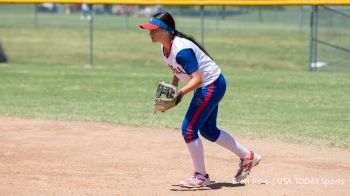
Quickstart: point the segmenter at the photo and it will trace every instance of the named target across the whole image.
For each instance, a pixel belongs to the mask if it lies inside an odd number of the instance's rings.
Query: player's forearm
[[[178,84],[179,80],[174,74],[172,84],[173,85],[175,86],[178,87]]]
[[[180,90],[182,94],[183,95],[184,95],[198,88],[202,83],[201,77],[194,77],[181,89]]]

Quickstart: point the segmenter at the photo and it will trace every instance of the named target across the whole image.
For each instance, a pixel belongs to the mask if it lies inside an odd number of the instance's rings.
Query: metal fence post
[[[93,65],[93,23],[94,19],[93,8],[93,4],[90,4],[90,13],[91,19],[89,25],[90,23],[89,28],[89,40],[90,44],[89,51],[89,61],[90,65]]]
[[[299,31],[302,32],[304,31],[304,18],[305,12],[303,6],[300,6],[299,22]]]
[[[314,44],[313,43],[314,39],[313,41],[314,25],[314,6],[312,6],[312,8],[310,16],[310,28],[309,45],[309,70],[312,71],[313,71],[312,63],[313,61],[313,48]]]
[[[225,20],[226,18],[226,6],[222,5],[224,6],[221,6],[222,9],[221,14],[222,20]]]
[[[37,28],[38,24],[37,22],[38,14],[37,8],[37,4],[34,4],[34,14],[33,21],[34,19],[33,23],[35,28]]]
[[[128,16],[129,15],[128,10],[128,5],[125,5],[123,6],[124,10],[124,17],[125,15],[124,20],[125,18],[124,23],[125,21],[124,26],[125,24],[124,28],[127,29],[128,29],[129,25]]]
[[[315,12],[314,29],[315,27],[314,36],[315,40],[314,41],[314,55],[315,69],[317,69],[317,68],[316,64],[317,66],[318,56],[317,46],[318,38],[318,7],[316,4],[315,8]]]
[[[201,24],[201,43],[204,47],[204,6],[200,6],[200,10]]]
[[[220,30],[219,29],[220,14],[220,9],[219,11],[220,7],[218,6],[217,5],[215,14],[216,20],[216,31]]]

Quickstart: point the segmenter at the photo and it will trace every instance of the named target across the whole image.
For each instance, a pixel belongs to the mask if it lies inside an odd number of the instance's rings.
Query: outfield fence
[[[337,7],[322,6],[318,7],[314,7],[314,8],[311,14],[310,25],[310,35],[309,70],[316,70],[325,67],[328,69],[337,69],[344,70],[349,69],[350,51],[350,9],[347,7]]]
[[[0,4],[0,10],[3,14],[0,13],[0,27],[27,26],[32,26],[35,28],[52,27],[67,28],[79,28],[89,31],[88,46],[88,64],[94,65],[94,40],[101,39],[94,37],[94,29],[135,29],[140,22],[145,22],[154,13],[162,9],[170,10],[181,22],[180,28],[186,31],[194,32],[200,37],[200,41],[205,45],[205,32],[216,31],[233,31],[239,28],[244,28],[253,30],[256,28],[261,29],[265,28],[274,31],[284,31],[287,29],[293,29],[296,33],[305,34],[310,26],[310,34],[309,55],[304,55],[309,57],[308,66],[310,70],[317,70],[318,61],[321,59],[326,62],[337,61],[337,63],[326,63],[329,65],[343,67],[347,69],[349,62],[347,53],[341,57],[337,57],[334,55],[325,55],[321,52],[320,45],[331,47],[337,50],[341,50],[347,52],[349,43],[348,38],[349,25],[348,24],[349,18],[346,16],[350,7],[340,5],[349,5],[350,1],[328,1],[306,0],[297,1],[285,0],[279,0],[261,1],[257,0],[245,1],[168,1],[164,0],[152,1],[147,0],[143,1],[111,1],[107,0],[99,1],[81,1],[59,0],[53,4],[61,6],[59,10],[47,10],[39,7],[44,4],[39,4],[40,0],[0,0],[0,3],[12,3],[10,4]],[[327,28],[334,32],[329,34],[327,38],[323,38],[324,34],[320,28],[324,28],[328,25],[321,25],[323,19],[316,19],[321,16],[319,9],[333,13],[331,18],[336,21],[337,28]],[[90,12],[83,16],[81,8],[74,10],[69,3],[81,3],[92,4],[89,6]],[[9,11],[6,14],[6,9],[21,10],[22,13],[18,13]],[[279,6],[281,5],[302,5],[300,6]],[[340,15],[344,18],[340,19],[336,15]],[[320,6],[322,5],[334,5],[332,6]],[[6,7],[1,10],[1,6]],[[26,3],[21,6],[20,3]],[[340,40],[336,42],[331,40]],[[23,8],[17,8],[23,6]]]

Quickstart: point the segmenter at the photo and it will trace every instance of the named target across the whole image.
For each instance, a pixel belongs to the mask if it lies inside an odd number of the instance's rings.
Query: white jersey
[[[163,53],[163,57],[165,62],[173,72],[176,77],[183,82],[187,83],[191,80],[190,74],[198,70],[201,76],[202,80],[201,87],[207,86],[216,80],[221,74],[221,70],[218,65],[195,44],[191,41],[187,39],[176,36],[175,37],[172,44],[170,53],[168,57],[165,56],[164,51],[163,44],[161,47]]]

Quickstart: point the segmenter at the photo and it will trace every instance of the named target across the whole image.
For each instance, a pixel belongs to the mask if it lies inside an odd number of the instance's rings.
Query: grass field
[[[123,29],[123,17],[114,18],[119,26],[108,27],[110,17],[100,18],[102,26],[94,30],[94,46],[95,66],[85,66],[88,62],[88,38],[87,21],[80,21],[77,15],[59,19],[47,14],[46,19],[41,20],[38,28],[34,28],[30,22],[27,26],[20,21],[11,23],[8,19],[0,23],[0,37],[11,62],[0,65],[0,115],[54,119],[100,121],[150,127],[168,127],[179,128],[191,96],[187,96],[177,108],[165,113],[153,114],[152,102],[156,85],[159,80],[171,80],[171,74],[167,67],[163,65],[158,46],[150,43],[147,32],[137,29],[136,24],[145,20],[141,18],[130,19],[130,29]],[[237,26],[220,31],[210,30],[205,35],[205,46],[223,70],[228,83],[228,91],[221,105],[218,120],[220,127],[235,134],[248,137],[276,139],[296,143],[303,143],[342,148],[350,148],[350,72],[329,71],[307,72],[308,44],[308,32],[300,32],[297,25],[293,26],[278,24],[265,24],[255,23],[251,25],[236,22]],[[190,23],[185,23],[194,19],[180,18],[179,23],[183,22],[185,30],[191,31]],[[1,12],[0,17],[7,19],[13,16],[6,12]],[[192,34],[199,39],[200,32],[195,29]],[[69,19],[74,22],[66,27],[64,21]],[[229,26],[229,21],[219,23],[223,26]]]
[[[190,97],[186,97],[179,107],[163,114],[154,114],[152,110],[152,101],[157,81],[161,79],[169,79],[170,75],[166,67],[146,67],[142,66],[127,68],[112,68],[100,67],[86,68],[73,66],[1,65],[0,70],[0,83],[1,93],[0,115],[31,117],[70,120],[81,120],[113,122],[138,126],[171,127],[179,128]],[[241,135],[252,137],[275,138],[290,142],[298,142],[348,148],[350,135],[349,91],[350,83],[348,73],[310,73],[303,71],[258,71],[254,70],[250,71],[225,67],[224,72],[228,82],[228,91],[225,98],[222,102],[218,122],[222,128]]]

